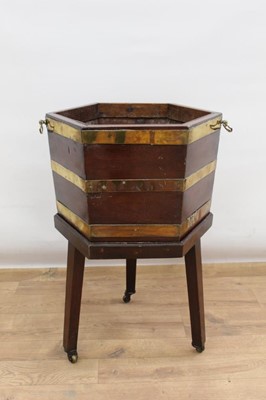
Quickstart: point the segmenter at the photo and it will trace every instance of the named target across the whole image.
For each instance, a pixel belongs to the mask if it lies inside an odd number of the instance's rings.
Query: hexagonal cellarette
[[[135,291],[137,258],[160,258],[185,257],[192,338],[192,344],[198,352],[203,352],[205,344],[205,331],[200,238],[213,224],[210,209],[221,123],[226,124],[220,113],[199,110],[171,104],[94,104],[88,106],[47,114],[46,120],[39,123],[47,125],[58,213],[55,217],[55,227],[68,239],[68,251],[64,331],[63,345],[69,359],[73,363],[77,361],[77,342],[82,288],[85,257],[92,259],[126,259],[126,288],[123,300],[127,304]]]
[[[47,114],[46,118],[49,135],[49,142],[58,212],[66,220],[91,241],[179,241],[209,213],[211,201],[220,131],[219,124],[222,118],[221,113],[199,110],[171,104],[94,104],[88,106]]]

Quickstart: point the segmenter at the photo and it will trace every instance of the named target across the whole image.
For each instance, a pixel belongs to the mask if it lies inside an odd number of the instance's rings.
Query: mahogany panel
[[[185,175],[186,177],[190,175],[199,169],[211,162],[217,159],[217,156],[220,136],[220,132],[219,130],[214,133],[192,143],[187,146],[186,165],[186,170]]]
[[[176,124],[180,122],[169,118],[157,117],[133,117],[135,118],[129,117],[103,117],[99,118],[93,119],[87,122],[88,125],[102,125],[100,124],[109,125],[131,125],[138,124],[142,125],[149,124],[153,125],[160,124]]]
[[[211,112],[207,111],[189,108],[181,106],[177,106],[173,104],[169,104],[168,107],[168,118],[177,120],[178,121],[182,121],[182,123],[184,123],[200,117],[208,115]]]
[[[182,178],[185,173],[185,161],[187,146],[185,145],[174,146],[148,145],[124,145],[89,145],[85,146],[85,168],[87,179],[149,179]]]
[[[52,132],[48,132],[49,144],[50,150],[51,160],[55,161],[84,179],[86,179],[84,157],[84,148],[82,144],[74,141]]]
[[[88,207],[87,200],[87,195],[80,189],[76,186],[71,183],[54,172],[53,173],[54,183],[55,187],[56,199],[86,222],[89,223]]]
[[[174,146],[160,145],[91,145],[85,146],[85,168],[87,179],[175,179],[187,177],[209,163],[217,158],[219,139],[219,133],[215,133],[197,141],[189,145],[178,145]]]
[[[125,193],[121,192],[113,193],[100,193],[88,195],[88,205],[91,224],[180,224],[190,216],[204,204],[211,199],[214,180],[214,173],[211,174],[199,182],[183,193],[181,192],[137,192]]]
[[[175,224],[181,222],[181,214],[182,192],[134,192],[128,193],[118,192],[116,193],[97,193],[88,195],[88,205],[90,220],[90,224]]]
[[[211,199],[214,179],[214,172],[184,192],[103,192],[86,194],[80,189],[71,183],[55,173],[53,173],[55,186],[56,198],[64,205],[85,221],[91,224],[180,224],[204,204]]]
[[[113,104],[109,103],[102,103],[98,105],[98,112],[100,117],[130,117],[128,118],[137,117],[152,117],[150,118],[159,117],[167,117],[168,108],[168,104],[145,104],[137,103],[139,104],[121,103],[117,103]]]
[[[49,132],[49,143],[51,155],[51,159],[57,162],[75,173],[84,179],[167,179],[171,179],[187,177],[210,162],[216,159],[218,150],[219,140],[219,131],[188,145],[169,146],[161,145],[87,145],[83,147],[83,145],[70,139],[65,138],[55,133]]]
[[[190,216],[198,209],[204,204],[212,198],[212,193],[215,173],[213,172],[196,184],[183,193],[183,197],[182,212],[181,222],[188,218]]]
[[[86,122],[92,119],[98,118],[98,104],[91,104],[93,105],[89,105],[82,107],[76,108],[62,111],[57,113],[58,114],[71,119],[82,122]]]

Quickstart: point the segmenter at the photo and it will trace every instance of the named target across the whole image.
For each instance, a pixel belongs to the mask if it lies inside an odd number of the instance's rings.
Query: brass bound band
[[[113,129],[106,129],[103,127],[100,129],[78,129],[65,123],[48,118],[46,120],[47,129],[62,136],[83,144],[143,144],[166,145],[180,145],[192,143],[214,132],[214,130],[219,129],[222,123],[221,119],[216,117],[188,129],[184,129],[181,125],[179,128],[163,129],[132,129],[128,128],[123,130]]]
[[[184,192],[214,171],[216,167],[216,160],[213,161],[197,171],[186,178],[180,179],[126,179],[104,180],[85,180],[70,170],[64,167],[60,164],[52,160],[51,165],[53,171],[79,188],[86,193],[109,192],[130,192],[153,191],[180,191]]]
[[[166,238],[179,239],[189,230],[193,227],[209,213],[211,204],[211,200],[206,203],[190,216],[181,224],[111,224],[113,225],[97,224],[89,225],[78,216],[57,200],[57,205],[58,213],[64,217],[69,222],[73,225],[85,236],[91,240],[98,238],[107,238],[105,237],[117,238],[124,237],[125,241],[127,238],[152,237],[162,237]]]

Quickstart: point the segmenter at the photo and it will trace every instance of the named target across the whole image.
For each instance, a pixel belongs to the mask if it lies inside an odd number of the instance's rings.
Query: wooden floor
[[[65,270],[56,269],[0,270],[0,400],[58,400],[65,399],[92,400],[115,399],[132,400],[166,399],[197,400],[257,400],[266,398],[266,264],[246,264],[204,265],[204,279],[207,340],[205,353],[198,354],[191,346],[186,286],[183,266],[139,266],[137,278],[137,292],[128,305],[121,302],[124,286],[124,267],[86,268],[79,341],[79,362],[71,365],[62,349],[62,335]]]

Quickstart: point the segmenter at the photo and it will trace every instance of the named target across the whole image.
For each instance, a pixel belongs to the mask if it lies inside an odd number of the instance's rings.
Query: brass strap
[[[165,129],[161,128],[155,129],[130,129],[130,128],[122,130],[105,128],[101,129],[85,129],[81,130],[62,122],[50,118],[46,118],[48,130],[77,142],[84,144],[140,144],[163,145],[185,145],[196,141],[204,137],[213,133],[214,129],[218,129],[221,127],[213,128],[219,121],[217,117],[203,123],[190,128],[191,129]]]
[[[206,165],[188,177],[183,179],[127,179],[105,180],[85,180],[70,170],[64,167],[60,164],[52,160],[51,165],[53,171],[79,188],[86,193],[109,192],[125,192],[162,191],[180,191],[184,192],[214,171],[216,167],[216,160]]]
[[[101,238],[108,237],[117,238],[121,237],[125,238],[130,237],[130,238],[139,237],[166,237],[179,238],[195,225],[209,213],[211,204],[211,200],[206,203],[189,217],[181,224],[114,224],[110,225],[100,224],[93,224],[91,226],[57,200],[57,205],[58,213],[79,230],[85,236],[89,238]]]

